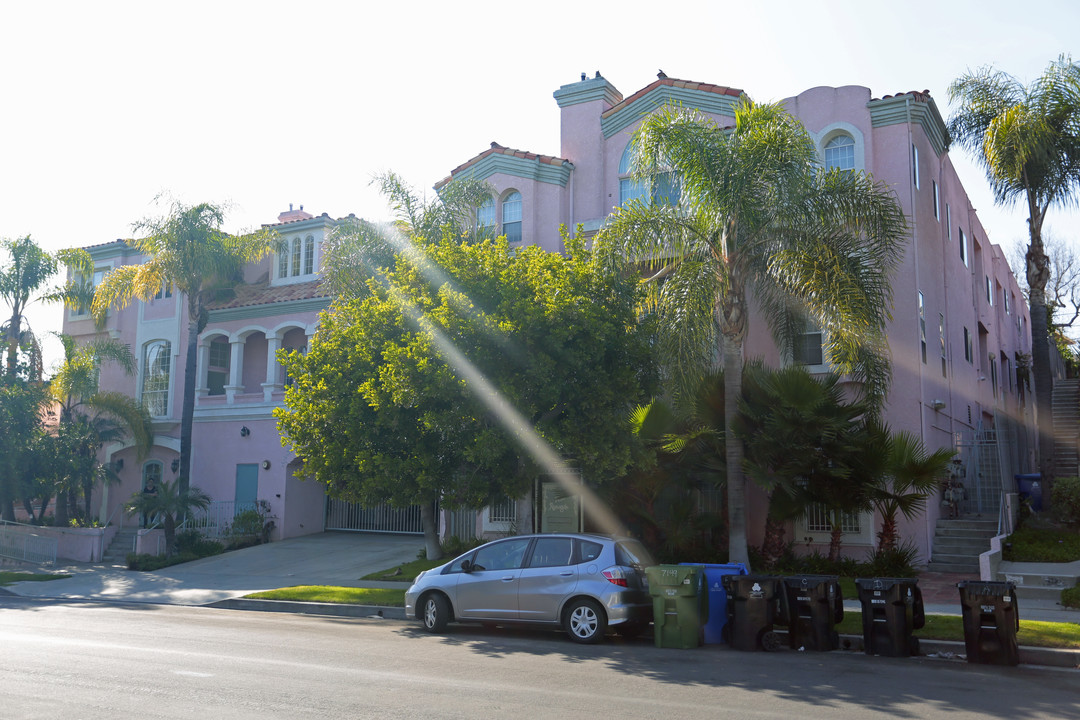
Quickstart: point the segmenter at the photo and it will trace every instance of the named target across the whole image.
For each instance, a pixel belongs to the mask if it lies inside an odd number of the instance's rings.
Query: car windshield
[[[642,544],[635,540],[623,540],[616,543],[616,562],[620,565],[626,565],[638,567],[646,567],[655,564],[652,560],[651,556]]]

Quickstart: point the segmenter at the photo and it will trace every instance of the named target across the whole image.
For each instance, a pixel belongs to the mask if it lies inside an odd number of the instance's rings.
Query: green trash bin
[[[646,569],[650,592],[654,603],[654,639],[657,647],[686,649],[696,648],[702,644],[704,625],[708,618],[707,596],[704,587],[704,569],[700,566],[668,565],[657,565]]]

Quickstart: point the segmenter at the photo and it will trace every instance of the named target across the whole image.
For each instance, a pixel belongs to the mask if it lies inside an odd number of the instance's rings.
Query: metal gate
[[[386,505],[365,508],[358,504],[327,498],[325,529],[331,530],[409,534],[423,534],[420,505],[416,505],[403,508],[397,508]]]
[[[957,433],[956,448],[962,462],[962,472],[961,481],[964,485],[965,497],[962,506],[962,514],[994,515],[998,512],[1002,493],[1009,490],[1010,476],[1004,471],[1011,463],[1009,458],[1002,458],[1003,448],[995,429],[984,429],[980,420],[974,430]]]

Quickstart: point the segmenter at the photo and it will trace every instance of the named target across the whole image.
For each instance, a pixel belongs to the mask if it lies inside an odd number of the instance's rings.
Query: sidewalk
[[[416,558],[424,540],[414,536],[347,533],[323,533],[246,548],[151,572],[132,572],[122,565],[69,563],[50,568],[50,572],[70,574],[71,578],[42,582],[23,582],[5,588],[20,597],[99,600],[185,605],[204,605],[254,592],[296,585],[332,585],[356,587],[398,587],[394,584],[362,582],[360,577]]]

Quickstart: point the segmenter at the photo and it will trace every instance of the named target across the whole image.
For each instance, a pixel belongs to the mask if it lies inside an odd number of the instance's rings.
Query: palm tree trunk
[[[771,567],[783,556],[785,545],[784,539],[785,529],[783,521],[776,517],[770,509],[766,519],[765,534],[762,547],[762,552],[766,565]]]
[[[1038,432],[1039,469],[1044,479],[1044,487],[1047,491],[1053,480],[1054,464],[1052,401],[1053,380],[1050,363],[1049,317],[1046,305],[1045,289],[1050,275],[1049,260],[1046,255],[1041,236],[1041,213],[1033,200],[1029,200],[1029,223],[1030,243],[1026,256],[1026,269],[1028,282],[1032,341],[1032,374],[1035,385],[1035,407]]]
[[[881,529],[878,535],[879,544],[878,547],[879,551],[889,551],[895,549],[898,537],[895,514],[887,514],[883,516]]]
[[[5,339],[7,346],[7,372],[10,377],[14,378],[17,367],[17,358],[21,331],[22,309],[17,306],[13,308],[13,312],[8,324],[8,333]]]
[[[742,364],[742,342],[724,333],[722,337],[725,395],[724,402],[726,467],[728,500],[729,563],[744,563],[749,570],[750,564],[748,550],[746,516],[746,481],[743,472],[743,461],[744,451],[742,443],[736,436],[732,428],[737,411],[739,398],[741,394]]]
[[[842,529],[841,520],[837,513],[834,510],[832,521],[828,559],[830,563],[838,563],[840,559],[840,553],[843,533]]]
[[[187,346],[185,356],[180,441],[180,458],[178,484],[178,493],[186,493],[190,485],[190,464],[194,407],[195,401],[198,335],[200,331],[202,309],[197,297],[190,296],[188,303],[189,316]]]

